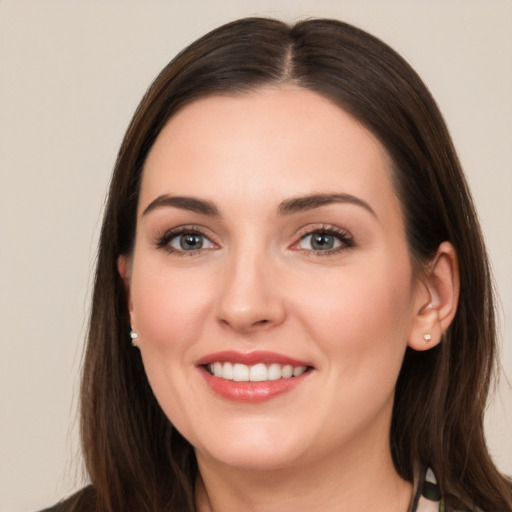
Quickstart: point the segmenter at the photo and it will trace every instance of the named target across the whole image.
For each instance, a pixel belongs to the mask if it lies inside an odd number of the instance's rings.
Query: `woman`
[[[463,510],[512,511],[512,484],[496,470],[487,452],[482,429],[483,412],[495,362],[494,308],[487,258],[471,198],[447,130],[433,99],[412,69],[388,46],[358,29],[333,20],[309,20],[290,26],[271,19],[245,19],[223,26],[193,43],[165,68],[144,97],[125,136],[115,168],[102,231],[82,388],[82,435],[85,460],[92,484],[55,510],[199,510],[371,510],[392,511]]]

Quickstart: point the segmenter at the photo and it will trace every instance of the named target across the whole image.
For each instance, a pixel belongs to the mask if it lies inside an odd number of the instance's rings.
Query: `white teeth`
[[[260,382],[278,380],[282,378],[286,378],[297,377],[303,374],[307,370],[306,366],[281,365],[277,363],[273,363],[268,366],[262,363],[250,366],[238,363],[233,364],[228,362],[215,362],[209,365],[209,370],[214,376],[228,380],[233,380],[239,382]]]
[[[249,367],[245,365],[237,363],[233,365],[233,380],[235,381],[242,382],[249,381]]]
[[[250,367],[249,378],[250,382],[259,382],[268,380],[268,372],[267,367],[263,364],[257,364],[255,365]]]
[[[234,371],[233,364],[231,363],[224,363],[223,366],[221,362],[222,368],[222,372],[219,376],[225,379],[232,380],[234,379]]]
[[[281,378],[282,378],[282,366],[276,363],[274,363],[268,366],[268,379],[271,380],[277,380]]]
[[[218,362],[216,362],[211,365],[211,372],[212,372],[214,376],[221,377],[223,372],[222,371],[223,367],[222,363]]]
[[[294,367],[293,370],[293,376],[296,377],[300,376],[301,375],[306,371],[306,367],[304,366],[300,366],[298,367]]]
[[[288,378],[292,377],[293,373],[293,367],[290,365],[285,365],[282,370],[282,374],[283,378]]]

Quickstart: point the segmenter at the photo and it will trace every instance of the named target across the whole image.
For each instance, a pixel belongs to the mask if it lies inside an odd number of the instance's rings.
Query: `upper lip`
[[[309,363],[281,354],[268,351],[255,351],[246,353],[229,350],[227,351],[222,351],[209,354],[201,358],[197,363],[198,366],[207,365],[216,362],[226,362],[243,364],[249,366],[251,366],[259,363],[270,364],[275,363],[283,365],[302,366],[311,366]]]

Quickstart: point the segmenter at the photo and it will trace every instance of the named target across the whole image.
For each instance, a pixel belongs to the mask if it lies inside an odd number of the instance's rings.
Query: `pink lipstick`
[[[268,400],[283,393],[290,391],[301,384],[310,375],[312,368],[307,362],[270,352],[258,351],[247,353],[232,351],[224,351],[211,354],[202,358],[198,362],[198,367],[207,385],[217,394],[227,399],[239,402],[256,403]]]

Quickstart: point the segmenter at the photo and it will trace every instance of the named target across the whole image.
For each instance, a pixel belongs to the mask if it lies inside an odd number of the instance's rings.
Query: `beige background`
[[[137,102],[154,76],[178,50],[211,28],[237,17],[255,14],[273,15],[290,19],[306,16],[330,16],[352,22],[383,38],[408,59],[430,87],[444,112],[471,184],[487,238],[501,300],[503,344],[502,362],[506,375],[512,376],[512,57],[512,4],[511,0],[387,1],[378,0],[160,1],[0,1],[0,295],[0,512],[29,512],[51,504],[81,484],[79,451],[76,442],[75,399],[101,209],[118,145]],[[490,448],[502,470],[512,474],[512,391],[504,377],[494,406],[488,411],[487,423]]]

